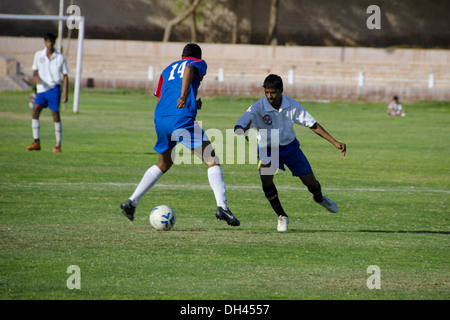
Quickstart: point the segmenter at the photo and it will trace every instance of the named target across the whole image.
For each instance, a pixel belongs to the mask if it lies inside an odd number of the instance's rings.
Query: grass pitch
[[[305,128],[297,126],[298,138],[326,195],[335,200],[339,206],[339,213],[331,214],[313,202],[311,195],[289,171],[277,173],[275,180],[283,206],[290,216],[290,230],[286,233],[276,232],[276,218],[261,189],[256,164],[223,164],[229,205],[241,222],[241,227],[233,228],[214,218],[215,202],[203,164],[182,164],[174,166],[140,202],[134,222],[130,222],[120,213],[119,204],[129,197],[147,169],[157,161],[158,155],[152,150],[156,137],[153,124],[154,97],[138,90],[82,90],[80,113],[62,112],[63,142],[61,155],[51,153],[55,143],[54,128],[49,110],[44,110],[41,116],[41,152],[28,152],[25,147],[32,142],[30,113],[26,93],[0,93],[0,177],[0,299],[80,299],[223,300],[378,299],[450,299],[449,150],[449,102],[424,102],[406,105],[407,118],[387,117],[385,104],[359,103],[301,103],[337,140],[347,143],[348,151],[345,158],[330,144]],[[223,132],[232,128],[239,117],[257,99],[239,98],[202,97],[203,107],[198,116],[204,129],[216,128]],[[148,219],[151,208],[164,203],[174,208],[178,222],[171,232],[159,232],[152,229]],[[68,267],[74,265],[80,268],[81,289],[67,289]],[[368,289],[368,266],[380,267],[380,289]]]

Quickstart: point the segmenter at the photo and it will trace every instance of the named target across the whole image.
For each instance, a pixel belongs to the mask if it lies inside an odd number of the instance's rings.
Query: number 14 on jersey
[[[177,63],[172,66],[172,69],[170,75],[168,79],[170,82],[170,80],[174,80],[176,75],[175,72],[175,71],[177,68],[178,67],[178,69],[176,72],[179,76],[179,78],[183,78],[184,70],[188,61],[184,61],[179,67],[178,66],[179,64]]]

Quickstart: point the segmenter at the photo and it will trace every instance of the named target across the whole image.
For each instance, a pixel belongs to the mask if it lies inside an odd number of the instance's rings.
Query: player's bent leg
[[[322,197],[323,197],[320,184],[316,179],[313,173],[303,175],[299,177],[302,182],[308,189],[308,191],[312,193],[315,201],[321,201]]]
[[[32,115],[32,124],[33,142],[31,145],[27,147],[27,150],[34,151],[38,151],[41,149],[40,142],[40,122],[39,117],[41,112],[44,107],[40,105],[36,104],[33,106]]]
[[[161,153],[159,156],[159,160],[157,164],[156,164],[163,173],[166,173],[171,167],[173,165],[172,152],[175,148],[165,151],[162,155]]]
[[[273,181],[274,175],[272,174],[269,175],[263,174],[262,173],[261,167],[259,170],[261,182],[263,187],[268,187],[272,185],[273,183]],[[262,168],[265,165],[261,165]]]
[[[61,120],[60,113],[59,111],[52,111],[52,116],[55,123],[58,122],[62,121]]]
[[[210,141],[203,141],[201,147],[202,148],[194,148],[190,150],[205,163],[208,168],[210,168],[214,166],[220,165],[220,160],[215,154],[214,148]]]
[[[262,188],[266,198],[269,202],[278,217],[277,222],[277,230],[282,232],[288,231],[288,225],[289,221],[288,216],[285,212],[283,208],[279,199],[277,189],[273,181],[273,175],[262,175],[263,170],[260,170],[260,177],[262,184]]]
[[[32,113],[32,119],[39,119],[40,114],[44,107],[44,106],[36,104],[33,106]]]
[[[321,186],[320,184],[316,179],[313,173],[305,175],[301,176],[300,177],[301,180],[308,189],[313,195],[313,197],[314,201],[325,208],[330,212],[334,213],[338,212],[338,207],[336,203],[327,197],[322,194]]]
[[[203,141],[201,148],[201,152],[199,149],[191,149],[194,154],[201,158],[208,168],[207,172],[209,182],[215,197],[217,206],[215,215],[217,219],[226,221],[229,226],[239,226],[240,222],[228,208],[226,196],[226,188],[222,170],[220,165],[220,161],[215,154],[214,149],[210,141]]]
[[[208,167],[207,173],[209,182],[214,194],[216,201],[216,205],[217,205],[215,214],[217,219],[226,221],[228,225],[233,226],[239,226],[240,222],[234,215],[228,207],[227,203],[226,192],[226,188],[223,176],[223,173],[220,165],[213,165]]]
[[[139,183],[131,197],[125,201],[121,203],[120,207],[124,215],[131,221],[134,219],[134,215],[136,207],[141,198],[152,188],[165,172],[169,170],[173,163],[171,157],[171,150],[168,150],[159,156],[159,162],[148,169]]]
[[[52,111],[53,121],[54,119],[55,129],[56,145],[52,152],[57,153],[57,152],[61,152],[62,134],[62,125],[59,111]]]

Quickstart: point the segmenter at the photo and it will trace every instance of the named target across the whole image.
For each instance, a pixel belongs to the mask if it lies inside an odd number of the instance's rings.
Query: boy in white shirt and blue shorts
[[[62,130],[62,126],[60,116],[60,106],[61,96],[64,103],[68,101],[68,70],[66,61],[63,55],[55,49],[56,35],[49,33],[44,36],[45,48],[36,52],[34,58],[33,67],[33,79],[36,84],[37,92],[32,111],[32,126],[34,142],[26,148],[31,151],[37,151],[41,149],[40,140],[40,122],[39,117],[42,110],[48,107],[51,111],[55,125],[56,145],[52,152],[61,152]],[[63,80],[61,83],[61,73]],[[60,89],[63,84],[63,90]]]
[[[314,132],[334,145],[344,157],[346,153],[346,144],[337,141],[295,100],[282,94],[283,90],[283,83],[281,77],[271,74],[265,80],[263,85],[265,96],[251,106],[237,122],[234,130],[237,135],[247,135],[250,128],[255,127],[258,144],[259,170],[263,190],[265,195],[278,217],[277,231],[287,231],[289,220],[287,215],[281,205],[273,179],[274,175],[278,169],[285,170],[285,165],[289,168],[293,176],[297,176],[313,195],[314,201],[334,213],[338,211],[338,207],[333,201],[322,194],[320,183],[316,179],[306,157],[301,150],[293,127],[294,123],[310,128]]]

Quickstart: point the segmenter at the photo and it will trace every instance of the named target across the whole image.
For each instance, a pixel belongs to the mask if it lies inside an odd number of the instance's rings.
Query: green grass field
[[[153,125],[154,97],[141,91],[127,90],[104,91],[92,89],[82,91],[79,114],[72,113],[70,104],[62,114],[63,128],[62,154],[51,153],[56,141],[50,111],[44,110],[41,116],[41,152],[28,152],[25,147],[32,142],[31,119],[26,93],[0,93],[0,178],[0,299],[61,299],[240,300],[391,299],[446,300],[450,299],[450,231],[449,212],[450,102],[424,102],[406,105],[407,118],[387,117],[385,104],[303,102],[304,107],[338,140],[347,143],[348,150],[345,158],[330,144],[306,128],[297,126],[298,138],[326,195],[335,200],[341,210],[333,215],[314,203],[310,194],[289,172],[279,172],[275,178],[283,206],[290,216],[290,230],[286,233],[276,232],[276,218],[261,189],[256,164],[223,164],[229,206],[241,222],[241,227],[233,228],[214,218],[215,202],[204,164],[182,164],[174,166],[140,202],[133,223],[120,213],[119,204],[129,197],[147,169],[157,161],[158,156],[153,150],[156,136]],[[205,129],[231,130],[239,117],[256,99],[244,98],[202,97],[203,107],[198,117]],[[152,229],[148,219],[151,208],[166,203],[177,212],[177,223],[173,231],[159,232]],[[80,267],[81,289],[69,290],[66,284],[71,274],[66,271],[71,264]],[[367,285],[368,267],[373,265],[380,267],[381,288],[370,290]]]

